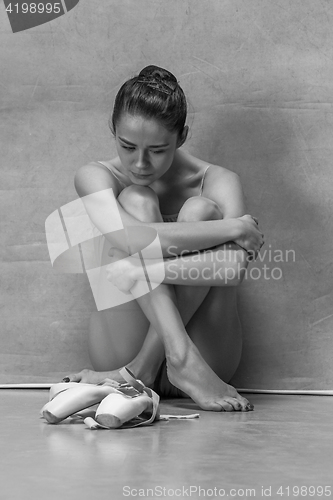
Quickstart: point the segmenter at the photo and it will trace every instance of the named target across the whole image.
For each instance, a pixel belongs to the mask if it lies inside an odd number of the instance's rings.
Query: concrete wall
[[[74,171],[89,160],[110,158],[115,152],[107,124],[110,107],[119,84],[149,63],[167,67],[177,75],[189,98],[191,134],[186,146],[191,153],[235,171],[241,176],[250,212],[258,217],[266,237],[265,260],[252,265],[252,274],[243,284],[239,294],[240,312],[244,330],[243,358],[234,382],[238,387],[327,389],[332,387],[333,373],[331,360],[333,315],[332,236],[333,119],[332,110],[333,80],[333,6],[328,0],[138,0],[83,0],[67,15],[33,29],[13,34],[2,4],[0,9],[1,181],[1,241],[2,326],[0,336],[0,383],[56,381],[66,373],[88,366],[87,343],[88,319],[95,306],[85,275],[62,275],[54,273],[49,261],[44,229],[45,217],[62,205],[76,198],[73,182]]]

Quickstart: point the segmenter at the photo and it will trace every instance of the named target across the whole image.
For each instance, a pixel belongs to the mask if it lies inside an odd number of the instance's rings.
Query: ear
[[[182,134],[178,139],[177,144],[177,148],[181,147],[185,142],[187,138],[189,130],[189,127],[186,125],[183,130]]]

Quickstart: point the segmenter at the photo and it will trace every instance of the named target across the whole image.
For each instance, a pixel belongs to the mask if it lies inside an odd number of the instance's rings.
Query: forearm
[[[180,222],[170,223],[150,223],[146,225],[156,230],[160,241],[163,256],[167,258],[185,253],[197,252],[217,246],[227,242],[234,241],[237,237],[237,228],[235,220],[214,220],[212,221]]]
[[[181,256],[174,259],[166,259],[163,261],[145,260],[145,266],[150,281],[154,283],[160,282],[161,272],[164,271],[165,276],[162,282],[167,284],[197,286],[236,286],[241,282],[244,276],[248,263],[247,255],[245,251],[236,245],[231,244],[229,245],[223,245],[211,250]],[[143,280],[145,277],[138,267],[134,270],[133,278]]]
[[[144,249],[142,242],[145,238],[145,231],[140,229],[145,227],[155,230],[158,234],[163,256],[167,258],[184,253],[203,250],[237,239],[238,233],[237,223],[236,219],[188,222],[178,222],[170,223],[156,222],[148,223],[139,221],[130,215],[125,210],[121,210],[121,217],[124,227],[123,239],[120,234],[116,236],[110,233],[105,235],[112,244],[116,242],[119,248],[132,254]]]
[[[133,254],[141,250],[154,239],[156,230],[162,249],[163,256],[168,257],[186,252],[200,251],[234,240],[238,237],[239,229],[239,221],[235,219],[170,223],[156,222],[148,223],[140,221],[126,212],[115,199],[111,190],[105,190],[83,198],[86,210],[92,222],[113,246],[128,253]],[[149,229],[155,230],[149,234]],[[144,232],[144,226],[148,230]]]

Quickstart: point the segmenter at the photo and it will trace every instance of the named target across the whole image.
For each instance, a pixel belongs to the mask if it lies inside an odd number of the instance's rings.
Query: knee
[[[213,201],[207,198],[200,196],[195,196],[188,199],[184,204],[179,214],[178,219],[179,223],[180,222],[203,221],[208,220],[218,220],[223,218],[223,215],[218,205]]]
[[[158,218],[159,210],[159,202],[156,193],[148,186],[130,185],[123,190],[118,197],[118,201],[125,210],[136,218],[147,222],[154,221]]]

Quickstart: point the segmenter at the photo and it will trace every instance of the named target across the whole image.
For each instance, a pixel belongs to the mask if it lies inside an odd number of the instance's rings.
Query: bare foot
[[[219,411],[248,411],[253,410],[253,405],[250,404],[248,400],[239,395],[235,389],[221,380],[214,372],[204,360],[195,346],[187,352],[186,358],[183,363],[174,364],[168,360],[167,367],[168,378],[172,384],[187,394],[204,410]]]
[[[107,378],[115,381],[119,383],[124,383],[125,381],[120,375],[118,370],[110,371],[96,371],[88,369],[84,369],[79,372],[75,374],[71,374],[63,379],[66,382],[77,382],[93,384],[98,384],[102,382]]]
[[[88,369],[84,369],[79,372],[75,374],[71,374],[65,377],[64,381],[69,382],[76,382],[83,383],[98,384],[102,382],[106,379],[110,379],[120,384],[126,383],[124,379],[119,373],[119,369],[111,371],[95,371]],[[147,369],[143,371],[138,369],[136,364],[132,362],[125,366],[135,375],[135,377],[143,382],[143,384],[149,387],[155,381],[156,374]]]

